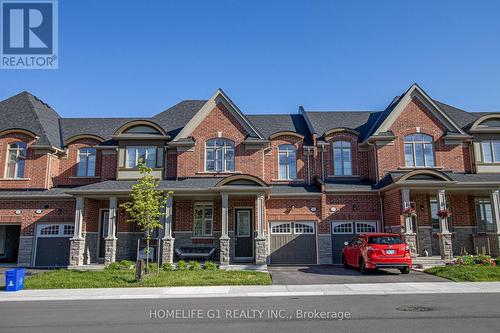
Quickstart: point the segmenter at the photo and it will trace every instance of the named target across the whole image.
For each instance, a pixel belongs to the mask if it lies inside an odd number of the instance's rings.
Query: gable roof
[[[215,93],[189,121],[176,136],[173,141],[177,141],[189,137],[194,130],[216,106],[218,103],[222,103],[226,108],[242,126],[247,132],[250,137],[254,137],[259,139],[263,139],[262,135],[248,119],[231,100],[223,91],[219,88]]]
[[[50,146],[60,148],[62,143],[61,135],[59,125],[60,116],[47,104],[28,92],[24,91],[1,102],[0,103],[0,116],[2,120],[0,123],[0,131],[11,129],[22,129],[30,131],[39,137],[36,142],[37,145]]]
[[[264,138],[268,139],[272,135],[279,132],[294,132],[304,136],[304,142],[307,146],[311,144],[311,134],[308,129],[306,122],[303,116],[299,114],[277,114],[267,115],[263,114],[261,115],[248,115],[247,118],[258,130],[262,134]]]
[[[152,117],[152,120],[158,124],[163,127],[167,134],[174,138],[182,129],[196,114],[207,102],[207,100],[184,100],[177,104],[160,113],[159,113]]]

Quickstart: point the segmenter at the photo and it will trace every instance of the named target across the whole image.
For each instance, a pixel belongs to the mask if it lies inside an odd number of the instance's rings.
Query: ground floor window
[[[213,226],[213,203],[196,203],[194,206],[193,232],[193,235],[199,237],[208,236],[212,236]]]
[[[476,220],[478,228],[478,231],[485,232],[492,232],[496,231],[495,220],[494,222],[493,216],[492,207],[490,199],[476,199]]]

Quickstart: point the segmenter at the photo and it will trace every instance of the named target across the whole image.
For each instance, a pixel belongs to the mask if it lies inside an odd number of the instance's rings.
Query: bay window
[[[405,162],[407,167],[434,167],[435,165],[433,147],[433,140],[431,136],[423,134],[418,133],[405,136],[404,141],[404,146]]]
[[[296,154],[296,148],[292,145],[282,145],[278,147],[279,161],[279,179],[283,179],[287,180],[292,179],[297,179]]]
[[[24,177],[26,154],[26,144],[23,142],[17,142],[9,144],[8,149],[7,163],[6,174],[6,178],[13,178],[11,179],[20,178]]]
[[[235,170],[234,161],[234,145],[232,141],[225,139],[214,139],[206,141],[205,164],[205,170],[211,172],[231,172]]]
[[[156,168],[156,155],[157,147],[127,147],[126,164],[126,168],[138,168],[139,164],[145,164],[148,168]]]
[[[352,170],[351,143],[346,141],[337,141],[333,143],[334,176],[348,176],[352,175]]]

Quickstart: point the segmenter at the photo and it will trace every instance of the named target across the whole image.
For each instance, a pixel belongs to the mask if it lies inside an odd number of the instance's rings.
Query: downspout
[[[323,182],[325,180],[325,176],[324,163],[324,146],[322,145],[320,146],[321,152],[321,164],[322,178]]]
[[[307,165],[308,173],[307,178],[308,176],[308,185],[312,184],[311,183],[311,178],[310,161],[310,156],[309,152],[311,151],[308,151],[307,156]]]
[[[383,208],[383,201],[380,190],[378,192],[379,196],[381,220],[381,228],[380,232],[386,232],[385,227],[384,211]]]

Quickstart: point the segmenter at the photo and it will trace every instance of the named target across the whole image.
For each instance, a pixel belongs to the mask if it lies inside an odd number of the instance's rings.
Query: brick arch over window
[[[271,144],[271,150],[267,150],[264,157],[265,158],[264,171],[265,176],[264,179],[267,182],[277,181],[286,182],[291,180],[279,180],[279,146],[293,146],[296,150],[296,181],[300,181],[305,180],[306,182],[308,173],[306,156],[304,156],[303,147],[304,137],[295,133],[288,133],[282,132],[272,135]],[[310,164],[311,170],[313,167],[313,162],[311,157]]]
[[[352,176],[360,176],[361,179],[366,179],[369,177],[368,160],[367,152],[358,150],[358,136],[355,131],[341,130],[343,131],[336,130],[325,136],[325,141],[328,143],[327,150],[324,154],[325,174],[326,178],[335,176],[334,167],[334,154],[333,150],[335,142],[341,141],[349,143],[351,148],[351,160]]]

